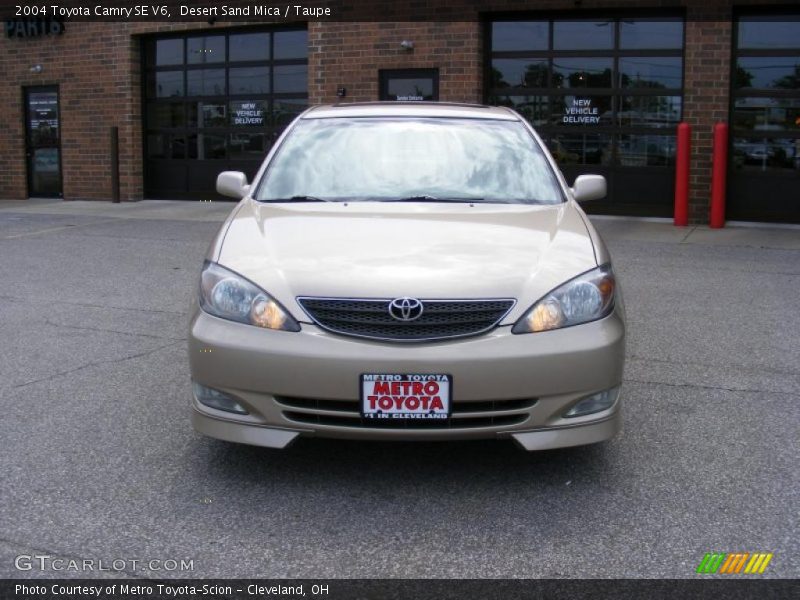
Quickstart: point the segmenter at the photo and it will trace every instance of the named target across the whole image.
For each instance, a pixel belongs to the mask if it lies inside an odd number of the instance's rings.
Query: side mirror
[[[237,199],[241,199],[249,193],[249,187],[245,173],[234,171],[226,171],[220,173],[217,178],[216,185],[216,189],[219,194]]]
[[[573,197],[578,202],[582,202],[601,199],[607,195],[607,185],[605,177],[598,175],[581,175],[576,178],[572,188]]]

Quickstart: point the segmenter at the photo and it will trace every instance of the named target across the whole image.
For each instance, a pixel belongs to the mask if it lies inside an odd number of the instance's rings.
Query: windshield
[[[400,118],[349,118],[307,119],[299,121],[286,138],[269,166],[256,194],[256,199],[262,201],[450,201],[508,203],[551,204],[563,202],[556,178],[541,149],[522,123],[514,121],[439,118]]]

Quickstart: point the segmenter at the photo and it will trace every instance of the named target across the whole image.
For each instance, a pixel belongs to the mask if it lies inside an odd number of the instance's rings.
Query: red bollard
[[[691,128],[687,123],[681,122],[677,128],[676,166],[675,185],[674,212],[674,226],[688,226],[689,181],[690,167],[691,141]]]
[[[726,187],[728,142],[728,125],[724,123],[717,123],[714,127],[711,200],[710,213],[710,228],[724,228],[725,220]]]

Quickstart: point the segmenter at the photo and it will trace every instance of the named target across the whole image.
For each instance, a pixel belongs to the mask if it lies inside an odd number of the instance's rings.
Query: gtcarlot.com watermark
[[[84,572],[120,572],[124,573],[141,572],[161,573],[166,572],[193,572],[195,567],[193,559],[147,559],[127,558],[105,559],[71,559],[42,554],[23,554],[15,557],[14,562],[15,568],[20,571]]]

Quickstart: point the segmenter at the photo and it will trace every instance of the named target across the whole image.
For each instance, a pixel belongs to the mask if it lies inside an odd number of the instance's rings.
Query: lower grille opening
[[[365,419],[360,416],[359,400],[334,400],[277,396],[275,400],[280,407],[284,409],[283,416],[294,422],[303,424],[361,428],[386,429],[455,429],[519,425],[529,417],[527,411],[537,403],[537,398],[453,403],[451,419]],[[322,411],[342,414],[318,414]],[[510,411],[520,411],[515,414],[503,414]]]
[[[508,400],[488,401],[480,401],[474,402],[453,404],[453,414],[463,413],[486,412],[520,410],[525,410],[534,406],[537,401],[534,397],[527,399]]]
[[[380,429],[463,429],[485,427],[516,425],[522,423],[529,417],[525,414],[453,419],[433,419],[429,420],[417,419],[365,419],[360,417],[321,415],[288,411],[283,413],[286,418],[297,423],[317,425],[324,425],[344,427]]]
[[[276,401],[282,406],[289,408],[300,409],[336,411],[352,413],[360,413],[359,400],[330,400],[279,396],[275,396]],[[521,399],[454,403],[452,409],[454,416],[462,413],[495,412],[517,410],[526,410],[533,407],[537,401],[536,397]]]
[[[286,407],[301,409],[312,409],[347,412],[359,412],[359,405],[358,401],[344,400],[326,400],[277,396],[275,398],[278,403]]]

